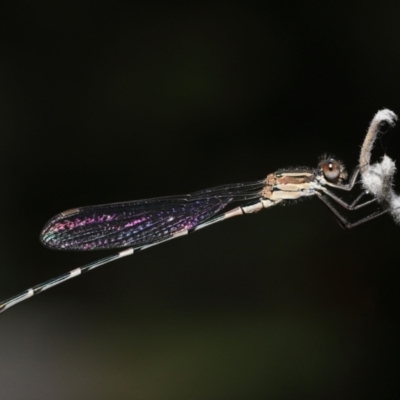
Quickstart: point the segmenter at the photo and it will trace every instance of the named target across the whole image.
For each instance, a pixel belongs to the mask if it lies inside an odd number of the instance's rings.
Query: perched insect
[[[324,156],[315,169],[300,168],[284,169],[268,175],[265,179],[252,182],[225,185],[199,191],[192,194],[76,208],[58,214],[45,225],[40,237],[43,244],[50,248],[60,250],[88,250],[125,248],[120,252],[98,260],[37,285],[0,303],[0,313],[14,305],[72,278],[105,264],[180,236],[188,234],[213,224],[235,216],[253,213],[277,204],[315,195],[324,202],[344,228],[352,228],[389,211],[396,215],[396,196],[390,187],[395,170],[394,162],[392,168],[385,167],[383,162],[370,166],[370,154],[380,125],[384,122],[394,125],[397,118],[389,109],[378,112],[372,121],[361,151],[360,164],[348,181],[344,164],[332,157]],[[377,201],[382,205],[382,209],[377,210],[357,221],[352,223],[332,205],[332,201],[348,210],[356,210]],[[352,191],[359,175],[364,189],[352,203],[348,204],[335,194],[332,190]],[[240,203],[236,207],[224,212],[232,203]],[[373,194],[368,200],[360,202],[366,194]]]

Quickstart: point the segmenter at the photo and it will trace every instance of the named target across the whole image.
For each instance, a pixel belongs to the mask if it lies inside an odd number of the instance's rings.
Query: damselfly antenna
[[[196,231],[213,224],[235,216],[254,213],[277,204],[315,195],[324,202],[344,228],[352,228],[389,211],[396,215],[396,204],[400,202],[390,187],[395,169],[382,168],[383,163],[370,165],[370,153],[381,124],[388,121],[392,126],[397,117],[390,110],[381,110],[374,118],[367,133],[360,157],[360,163],[348,181],[344,164],[333,157],[324,156],[315,169],[301,168],[283,169],[268,175],[265,179],[252,182],[224,185],[192,193],[192,194],[76,208],[58,214],[45,225],[40,237],[43,244],[50,248],[60,250],[72,250],[125,249],[115,254],[98,260],[37,285],[0,303],[0,313],[14,305],[63,282],[103,265],[164,242]],[[334,202],[348,211],[357,210],[376,201],[380,203],[382,208],[355,222],[351,222],[331,203]],[[346,203],[333,190],[352,191],[360,174],[364,191],[351,203]],[[368,193],[373,194],[367,201],[360,201]],[[240,203],[235,208],[227,209],[232,203]]]

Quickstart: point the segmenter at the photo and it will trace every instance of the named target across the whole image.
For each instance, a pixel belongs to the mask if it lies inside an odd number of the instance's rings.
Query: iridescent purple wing
[[[177,232],[191,229],[215,215],[227,206],[232,200],[241,200],[259,197],[259,190],[264,184],[258,181],[253,183],[229,185],[208,189],[184,196],[158,198],[152,199],[77,208],[57,215],[48,222],[43,229],[40,237],[42,242],[46,246],[54,249],[71,250],[91,250],[117,248],[132,246],[139,247],[165,239]]]

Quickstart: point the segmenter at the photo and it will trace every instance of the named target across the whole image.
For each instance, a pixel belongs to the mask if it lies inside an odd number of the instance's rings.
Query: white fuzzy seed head
[[[362,181],[364,188],[376,197],[377,197],[378,201],[389,200],[387,197],[392,193],[391,187],[392,183],[393,177],[396,171],[395,163],[391,158],[385,155],[382,159],[382,161],[369,166],[362,175]]]
[[[394,219],[397,224],[400,224],[400,196],[398,196],[394,194],[391,199],[390,204],[390,212]]]

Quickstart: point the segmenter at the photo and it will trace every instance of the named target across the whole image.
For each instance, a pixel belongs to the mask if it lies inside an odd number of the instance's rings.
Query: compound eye
[[[339,180],[340,175],[341,171],[341,164],[333,159],[329,159],[321,162],[321,169],[325,178],[329,181],[331,182],[335,182]]]

